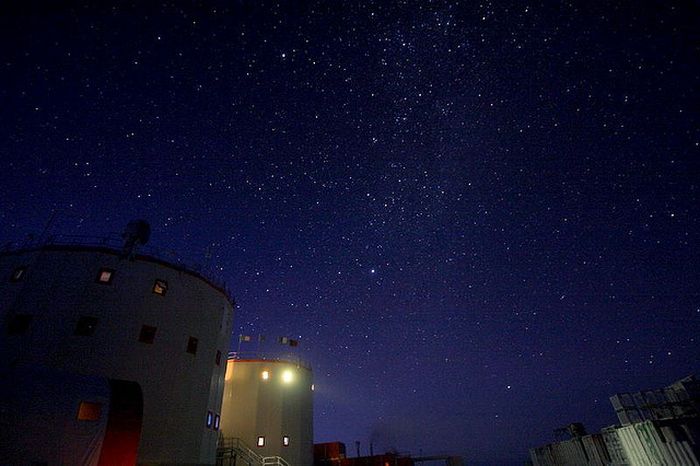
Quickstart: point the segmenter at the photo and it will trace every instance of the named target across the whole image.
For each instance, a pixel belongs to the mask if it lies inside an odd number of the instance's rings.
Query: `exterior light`
[[[293,374],[294,373],[290,370],[285,370],[282,375],[282,381],[287,384],[292,382],[294,377]]]
[[[270,375],[268,371],[263,371],[261,375],[262,380],[268,380]]]
[[[313,384],[311,384],[311,391],[315,391],[315,385]]]

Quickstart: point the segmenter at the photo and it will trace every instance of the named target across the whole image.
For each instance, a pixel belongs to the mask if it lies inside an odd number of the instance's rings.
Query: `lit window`
[[[23,267],[17,267],[13,272],[10,278],[10,281],[15,282],[21,281],[23,280],[26,273],[26,267],[22,266]]]
[[[89,316],[81,316],[75,328],[74,335],[79,336],[92,336],[94,333],[99,320],[97,318]]]
[[[263,436],[258,436],[257,441],[257,447],[264,447],[265,445],[265,437]]]
[[[139,337],[139,342],[149,344],[153,344],[157,328],[152,326],[146,325],[142,325]]]
[[[315,385],[313,384],[311,384],[311,391],[315,391]]]
[[[190,336],[188,341],[187,348],[187,352],[196,355],[198,343],[198,339],[194,337]]]
[[[222,352],[219,350],[217,350],[215,360],[215,364],[218,366],[220,366],[222,357]]]
[[[97,283],[106,284],[111,284],[114,275],[114,271],[113,269],[105,268],[101,268],[96,279]]]
[[[292,371],[290,370],[285,370],[282,375],[282,379],[284,383],[288,383],[287,384],[292,382],[294,377]]]
[[[220,424],[220,415],[218,414],[216,414],[214,418],[214,430],[219,430]]]
[[[19,335],[23,334],[27,332],[33,319],[32,315],[24,314],[16,314],[9,319],[7,323],[7,331],[8,335]]]
[[[207,413],[206,422],[206,426],[207,428],[211,428],[213,424],[214,415],[213,412],[209,411]]]
[[[269,371],[263,371],[261,375],[261,378],[264,380],[268,380],[270,376],[270,375]]]
[[[290,439],[289,436],[283,436],[283,446],[288,447],[290,443]]]
[[[163,296],[165,295],[168,289],[167,281],[163,280],[157,279],[154,283],[152,291],[156,294]]]
[[[81,421],[95,421],[99,420],[101,413],[101,409],[102,407],[100,403],[88,402],[82,401],[84,402],[80,402],[77,419]]]

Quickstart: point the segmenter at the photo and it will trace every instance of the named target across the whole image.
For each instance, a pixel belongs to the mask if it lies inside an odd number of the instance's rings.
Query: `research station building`
[[[228,440],[235,439],[234,445],[240,445],[241,454],[250,449],[252,455],[270,459],[267,463],[274,461],[291,466],[311,466],[313,462],[313,392],[314,388],[311,368],[301,362],[282,359],[241,359],[234,355],[227,361],[226,378],[221,416],[221,429],[223,437]]]
[[[61,452],[46,450],[47,458],[28,450],[43,442],[60,444],[54,436],[89,436],[81,443],[86,464],[120,464],[108,451],[128,450],[133,442],[138,465],[215,465],[221,407],[234,304],[226,289],[197,271],[146,253],[136,253],[127,243],[124,249],[107,240],[59,239],[0,252],[0,322],[3,326],[0,341],[0,371],[27,390],[3,384],[9,416],[0,417],[0,457],[23,458],[35,463],[58,464],[66,459]],[[41,407],[57,411],[51,416],[68,416],[64,429],[36,430],[37,420],[48,414]],[[58,391],[52,380],[73,388]],[[18,419],[18,405],[26,405]],[[102,445],[109,448],[99,459]]]

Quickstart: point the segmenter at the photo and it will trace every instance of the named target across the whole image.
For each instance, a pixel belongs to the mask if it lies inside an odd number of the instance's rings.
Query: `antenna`
[[[133,260],[138,246],[147,244],[150,238],[151,230],[149,223],[144,220],[138,219],[129,222],[121,236],[124,240],[124,243],[122,251],[122,257],[128,258],[129,260]]]
[[[58,210],[56,209],[52,209],[51,213],[44,228],[41,233],[39,237],[39,244],[46,242],[47,236],[50,231],[57,216]]]

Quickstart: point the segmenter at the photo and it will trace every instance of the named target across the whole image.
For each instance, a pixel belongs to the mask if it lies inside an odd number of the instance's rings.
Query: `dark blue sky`
[[[698,370],[700,236],[698,91],[700,87],[698,2],[365,2],[222,2],[217,4],[85,7],[76,3],[3,9],[0,20],[0,240],[15,240],[40,231],[54,210],[53,232],[95,235],[119,232],[130,218],[146,218],[153,226],[152,244],[213,270],[228,283],[237,298],[236,333],[298,336],[301,354],[313,363],[316,381],[315,440],[342,440],[354,451],[354,440],[375,441],[375,451],[453,452],[494,464],[525,459],[528,447],[552,440],[551,429],[579,420],[593,430],[616,421],[607,397],[615,392],[660,386]]]

